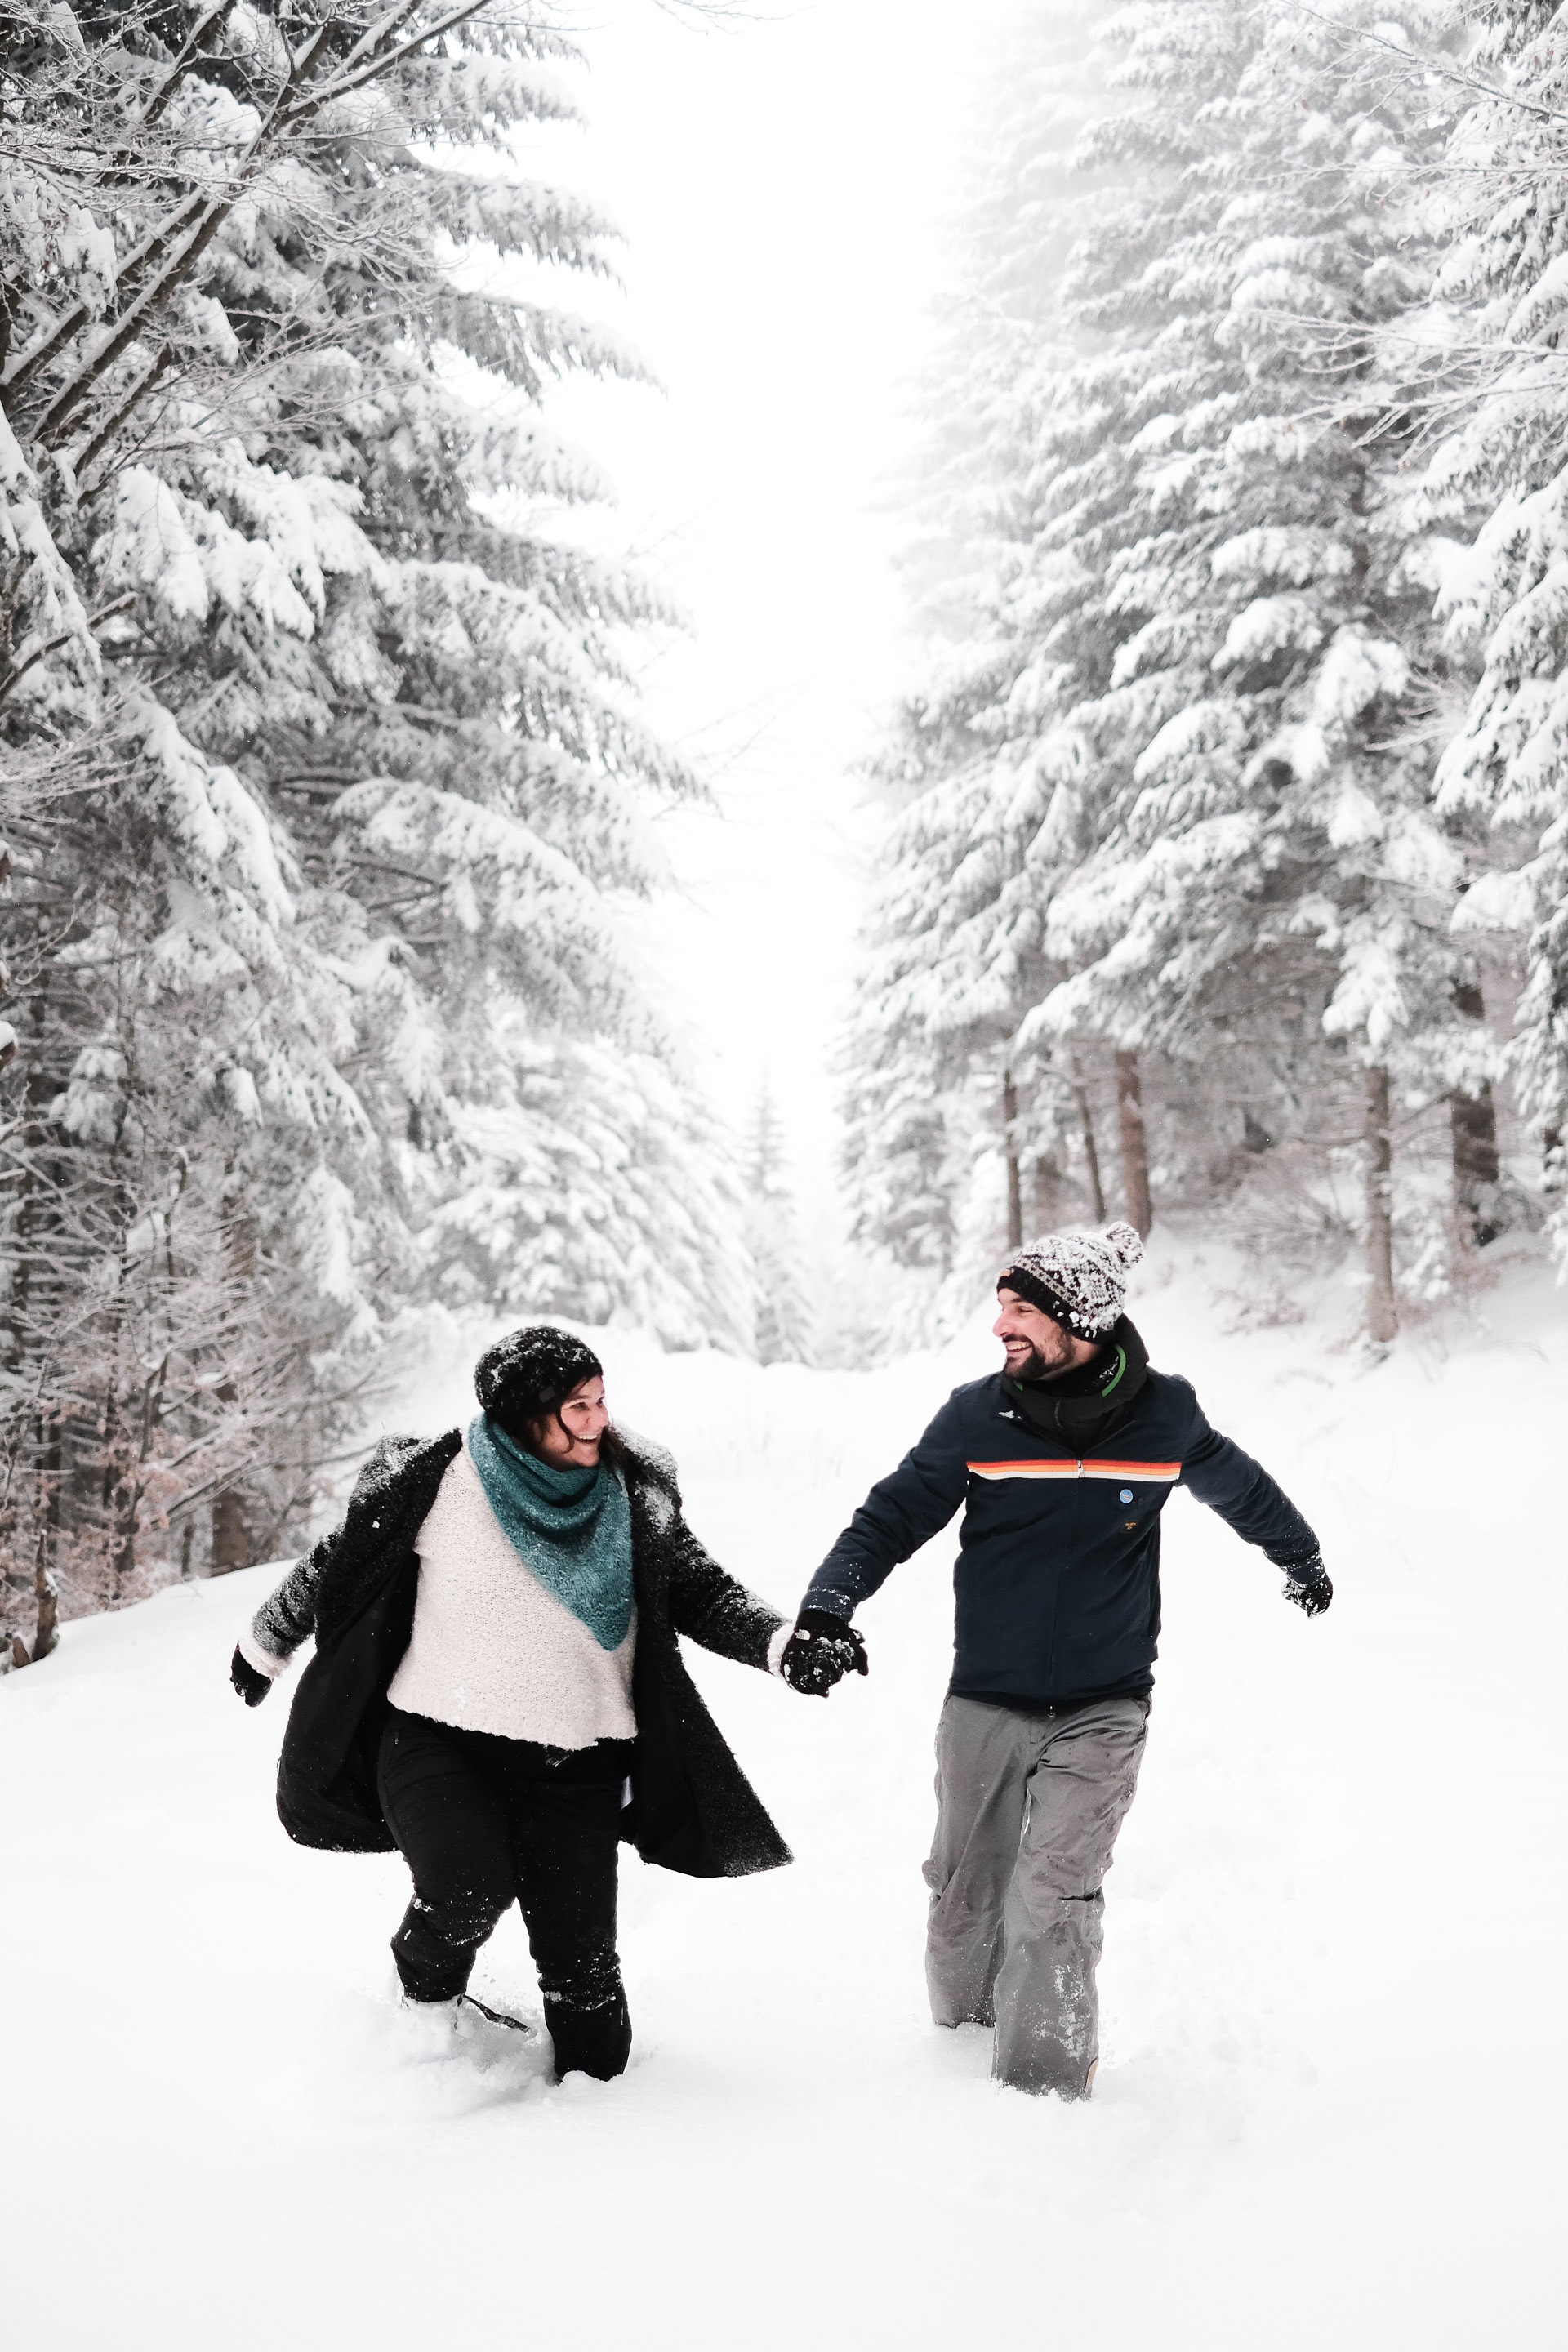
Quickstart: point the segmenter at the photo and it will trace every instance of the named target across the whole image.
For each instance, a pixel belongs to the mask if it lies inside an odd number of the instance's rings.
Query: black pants
[[[391,1948],[408,1998],[429,2002],[455,1998],[466,1989],[476,1956],[514,1899],[520,1904],[541,1984],[558,2076],[575,2070],[606,2080],[624,2071],[630,2049],[630,2024],[616,1946],[618,1829],[633,1742],[603,1740],[584,1750],[568,1751],[454,1727],[393,1709],[380,1746],[378,1787],[384,1817],[412,1871],[415,1895]]]

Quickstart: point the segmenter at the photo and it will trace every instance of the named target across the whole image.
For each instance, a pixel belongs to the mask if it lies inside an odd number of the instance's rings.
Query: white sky
[[[654,950],[676,1006],[704,1041],[709,1087],[738,1128],[766,1070],[788,1127],[797,1194],[816,1217],[833,1217],[836,1039],[847,1011],[870,827],[854,773],[906,673],[890,480],[911,444],[910,399],[942,266],[938,229],[951,213],[970,80],[995,0],[956,10],[930,0],[816,0],[709,24],[647,0],[583,0],[586,131],[549,134],[524,152],[529,168],[589,192],[625,230],[626,299],[574,287],[571,299],[616,320],[656,371],[664,392],[586,383],[551,394],[550,415],[611,472],[628,538],[690,615],[695,634],[659,656],[646,679],[647,713],[659,730],[710,772],[722,818],[681,815],[668,828],[681,898],[655,919]]]

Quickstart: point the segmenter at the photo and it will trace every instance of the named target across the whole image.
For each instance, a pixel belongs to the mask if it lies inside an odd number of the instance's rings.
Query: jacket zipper
[[[1056,1662],[1057,1612],[1053,1609],[1048,1651],[1047,1676],[1054,1679]],[[999,1417],[1026,1428],[1031,1428],[1022,1415],[1010,1408],[1004,1406],[999,1409]],[[1085,1458],[1076,1458],[1075,1463],[1075,1480],[1081,1481],[1085,1475]]]
[[[999,1409],[999,1417],[1022,1426],[1027,1427],[1023,1416],[1008,1408],[1004,1407]],[[1081,1479],[1085,1474],[1085,1465],[1082,1459],[1076,1461],[1075,1476]]]

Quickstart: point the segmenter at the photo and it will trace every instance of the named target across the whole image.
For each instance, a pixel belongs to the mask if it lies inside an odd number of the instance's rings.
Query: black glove
[[[798,1694],[823,1696],[849,1672],[868,1675],[868,1663],[862,1639],[846,1620],[830,1612],[809,1608],[802,1610],[780,1659],[780,1676]]]
[[[1319,1559],[1313,1565],[1312,1572],[1304,1578],[1299,1571],[1288,1573],[1284,1592],[1286,1597],[1311,1618],[1327,1611],[1332,1600],[1332,1585]]]
[[[244,1657],[237,1645],[231,1664],[231,1683],[248,1706],[257,1706],[267,1696],[272,1686],[271,1679],[255,1669]]]

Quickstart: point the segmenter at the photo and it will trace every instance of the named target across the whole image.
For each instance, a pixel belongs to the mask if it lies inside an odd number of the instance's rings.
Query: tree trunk
[[[7,1617],[26,1612],[29,1583],[37,1617],[33,1650],[19,1633],[12,1642],[13,1661],[19,1667],[55,1646],[57,1605],[54,1570],[60,1514],[61,1446],[53,1385],[46,1377],[53,1336],[48,1332],[50,1287],[58,1280],[58,1202],[64,1189],[40,1163],[46,1139],[44,1110],[56,1084],[48,1055],[50,1004],[47,972],[41,976],[27,1006],[33,1031],[23,1092],[22,1120],[15,1140],[13,1161],[18,1171],[10,1242],[10,1274],[0,1327],[0,1359],[16,1394],[34,1385],[37,1409],[13,1413],[6,1445],[4,1512],[0,1516],[0,1552],[6,1558]],[[33,1564],[30,1580],[26,1565],[30,1550]]]
[[[1456,1091],[1449,1100],[1452,1158],[1457,1207],[1478,1247],[1485,1247],[1499,1233],[1491,1194],[1499,1181],[1500,1171],[1495,1105],[1490,1082],[1484,1079],[1476,1096]],[[1453,990],[1455,1008],[1461,1017],[1479,1024],[1484,1018],[1484,1003],[1480,988],[1473,982],[1460,982]]]
[[[1105,1222],[1106,1209],[1098,1151],[1088,1094],[1075,1057],[1074,1064],[1073,1091],[1079,1115],[1093,1219],[1098,1223]]]
[[[122,1401],[111,1385],[107,1402],[104,1454],[101,1478],[101,1501],[106,1563],[113,1599],[120,1600],[127,1590],[134,1570],[141,1487],[132,1469],[132,1435],[126,1425]],[[121,1367],[118,1343],[110,1357],[110,1378],[117,1381]]]
[[[1387,1069],[1372,1065],[1364,1070],[1366,1169],[1366,1259],[1368,1277],[1367,1334],[1375,1343],[1387,1344],[1397,1335],[1398,1322],[1394,1286],[1392,1248],[1390,1097]]]
[[[1458,1208],[1479,1248],[1495,1239],[1500,1229],[1489,1209],[1487,1194],[1499,1182],[1500,1170],[1495,1106],[1489,1081],[1483,1081],[1479,1095],[1472,1097],[1457,1093],[1450,1097],[1450,1122],[1455,1184]]]
[[[1135,1052],[1117,1049],[1115,1062],[1124,1196],[1128,1219],[1142,1238],[1147,1239],[1153,1223],[1150,1194],[1146,1135],[1142,1102],[1138,1060]]]
[[[1051,1232],[1057,1220],[1061,1181],[1061,1173],[1054,1152],[1037,1157],[1032,1172],[1032,1207],[1034,1229],[1037,1235]]]
[[[1007,1246],[1010,1251],[1021,1250],[1024,1237],[1023,1231],[1021,1175],[1016,1141],[1017,1096],[1016,1084],[1010,1071],[1003,1076],[1003,1109],[1007,1189]]]
[[[18,1635],[13,1644],[13,1662],[16,1666],[43,1660],[58,1646],[58,1586],[53,1566],[59,1526],[59,1493],[62,1466],[59,1424],[56,1418],[40,1444],[40,1496],[36,1538],[34,1584],[37,1614],[35,1636],[30,1651]]]
[[[36,1034],[35,1049],[27,1062],[23,1096],[24,1114],[14,1159],[17,1171],[10,1236],[11,1263],[0,1307],[0,1360],[13,1394],[26,1394],[34,1253],[33,1228],[37,1183],[36,1156],[40,1136],[37,1116],[46,1090],[43,1075],[46,999],[41,986],[29,1005]],[[9,1415],[4,1462],[5,1503],[0,1512],[0,1554],[8,1619],[25,1610],[27,1509],[37,1494],[36,1458],[31,1449],[32,1417],[24,1412]],[[26,1645],[18,1633],[12,1643],[14,1664],[28,1663]]]
[[[36,1633],[31,1654],[31,1662],[36,1663],[47,1656],[58,1646],[58,1587],[54,1574],[48,1566],[47,1555],[41,1546],[36,1577],[37,1617]]]
[[[215,1577],[249,1566],[249,1535],[243,1493],[236,1487],[226,1487],[216,1496],[212,1507],[210,1575]],[[231,1383],[225,1383],[216,1392],[221,1402],[233,1402],[236,1392]]]
[[[127,1425],[122,1384],[136,1352],[131,1324],[130,1287],[132,1277],[129,1238],[137,1213],[124,1173],[125,1130],[131,1104],[122,1086],[110,1163],[117,1260],[106,1347],[105,1395],[100,1503],[104,1534],[104,1558],[113,1601],[122,1598],[134,1568],[139,1496],[131,1467],[133,1439]]]
[[[250,1537],[244,1490],[235,1484],[216,1494],[212,1507],[209,1575],[218,1576],[250,1565]],[[230,1162],[225,1183],[230,1204],[226,1245],[230,1277],[240,1290],[247,1290],[255,1274],[256,1234],[244,1207],[241,1189],[244,1180]],[[217,1400],[226,1406],[237,1402],[238,1391],[232,1380],[225,1379],[215,1391]]]

